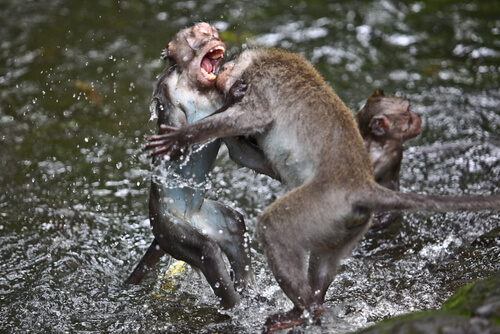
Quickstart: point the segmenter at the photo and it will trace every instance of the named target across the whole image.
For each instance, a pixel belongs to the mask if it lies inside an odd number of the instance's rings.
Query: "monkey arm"
[[[240,165],[254,170],[259,173],[267,175],[275,179],[280,180],[279,175],[273,170],[272,166],[265,156],[262,150],[258,146],[251,143],[250,141],[240,137],[228,137],[223,139],[228,149],[231,159]]]
[[[163,134],[147,137],[148,143],[144,149],[151,150],[150,156],[155,156],[161,154],[167,155],[174,158],[187,147],[193,144],[210,140],[210,139],[232,137],[243,135],[250,135],[264,131],[272,122],[272,117],[269,106],[266,100],[253,98],[247,95],[242,102],[233,105],[223,112],[213,114],[196,122],[187,124],[182,127],[176,127],[161,125],[159,129],[165,133]]]
[[[158,81],[157,85],[155,88],[151,102],[151,105],[154,109],[155,113],[158,118],[158,125],[167,125],[179,127],[187,123],[186,116],[184,112],[179,108],[174,107],[171,101],[169,87],[164,83],[167,79],[166,78],[169,74],[168,72],[164,72]]]
[[[235,104],[240,102],[244,97],[246,93],[247,87],[248,87],[246,83],[243,79],[239,79],[235,81],[235,82],[231,87],[226,95],[226,100],[223,106],[211,114],[212,115],[213,115],[226,111],[227,109]]]
[[[259,173],[267,175],[275,179],[280,180],[279,175],[274,170],[262,151],[257,144],[254,144],[249,140],[242,137],[225,137],[224,141],[228,149],[231,159],[240,165],[254,170]],[[246,91],[248,87],[245,80],[241,79],[236,80],[226,95],[226,101],[223,106],[212,114],[213,115],[223,112],[243,99],[246,94]]]
[[[399,180],[402,157],[402,153],[403,147],[401,146],[400,150],[386,150],[385,155],[377,160],[372,162],[373,164],[376,182],[385,187],[395,191],[399,191]]]
[[[400,166],[393,166],[391,169],[386,171],[380,178],[376,178],[376,182],[383,186],[387,188],[395,191],[399,191],[400,186],[399,183]]]

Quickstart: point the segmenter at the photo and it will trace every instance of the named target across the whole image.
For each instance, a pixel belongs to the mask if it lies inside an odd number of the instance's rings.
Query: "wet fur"
[[[226,93],[236,84],[244,82],[247,88],[245,97],[227,110],[181,128],[165,127],[166,135],[151,138],[149,146],[157,154],[173,154],[180,148],[213,138],[241,135],[252,135],[288,188],[288,192],[271,204],[258,218],[258,234],[272,271],[278,283],[295,307],[288,315],[271,317],[266,325],[265,331],[270,332],[306,321],[303,312],[313,315],[320,313],[325,294],[334,277],[340,258],[351,250],[370,225],[372,212],[376,210],[423,210],[440,211],[500,209],[500,197],[445,197],[398,193],[376,184],[371,162],[353,115],[333,90],[304,58],[285,51],[274,49],[244,50],[231,65],[231,71],[223,76],[217,86]]]

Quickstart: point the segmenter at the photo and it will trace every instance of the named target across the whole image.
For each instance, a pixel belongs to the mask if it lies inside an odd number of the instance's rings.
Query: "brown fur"
[[[420,116],[409,109],[409,102],[407,99],[390,95],[386,95],[380,90],[376,90],[369,98],[364,106],[355,116],[357,122],[367,150],[374,169],[375,177],[375,181],[386,188],[399,191],[400,172],[404,146],[404,142],[419,135],[422,129]],[[372,227],[377,228],[382,228],[387,226],[400,217],[400,214],[396,212],[376,212],[373,219]]]
[[[231,71],[223,76],[216,86],[227,94],[236,85],[247,85],[246,95],[240,101],[222,112],[181,128],[163,127],[167,134],[152,137],[147,147],[155,149],[154,154],[171,154],[188,145],[214,138],[241,135],[252,135],[289,190],[268,207],[258,218],[258,233],[272,271],[282,289],[295,305],[294,311],[284,316],[271,317],[266,325],[267,333],[306,321],[303,311],[312,316],[320,313],[325,294],[334,277],[340,257],[348,253],[370,225],[371,213],[375,210],[424,210],[447,211],[470,209],[500,209],[500,197],[446,197],[403,194],[382,187],[375,182],[372,165],[353,116],[350,111],[314,68],[302,57],[282,50],[261,49],[244,51],[228,66]]]

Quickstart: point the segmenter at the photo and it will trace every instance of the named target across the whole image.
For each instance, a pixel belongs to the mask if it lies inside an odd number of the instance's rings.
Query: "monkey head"
[[[389,95],[384,95],[383,91],[377,90],[370,96],[365,105],[356,115],[360,130],[363,138],[371,138],[374,140],[395,140],[403,142],[419,135],[422,129],[421,126],[422,121],[419,115],[409,109],[409,99]]]
[[[217,77],[216,84],[217,89],[222,92],[226,95],[231,94],[231,90],[237,82],[245,81],[247,68],[251,65],[253,59],[251,54],[243,52],[237,56],[232,60],[224,64],[219,73]]]
[[[189,79],[193,85],[202,88],[209,88],[214,86],[217,72],[218,73],[220,64],[224,56],[225,49],[225,45],[220,38],[217,29],[209,24],[201,22],[192,27],[184,29],[175,34],[162,54],[162,59],[169,59],[177,71],[186,71]]]

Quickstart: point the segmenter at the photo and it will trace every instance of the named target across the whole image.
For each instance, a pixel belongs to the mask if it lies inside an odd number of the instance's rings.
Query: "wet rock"
[[[467,316],[486,318],[491,319],[500,324],[500,272],[492,277],[472,283],[458,290],[442,307],[443,310]]]
[[[500,245],[500,226],[495,228],[491,231],[477,238],[472,242],[471,246],[478,247],[488,247],[498,245]]]
[[[444,304],[440,310],[418,312],[400,316],[383,321],[369,328],[356,332],[360,334],[475,334],[500,334],[500,273],[489,278],[472,283],[460,289]]]

